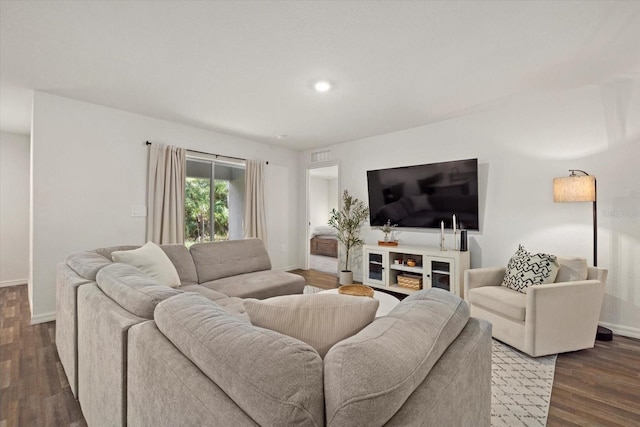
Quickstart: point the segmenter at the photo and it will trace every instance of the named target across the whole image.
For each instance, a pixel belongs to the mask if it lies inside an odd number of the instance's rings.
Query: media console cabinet
[[[463,283],[464,271],[470,268],[470,251],[461,252],[454,250],[442,251],[438,248],[422,246],[404,245],[392,246],[364,245],[363,250],[363,283],[374,288],[384,289],[389,291],[408,295],[420,289],[435,287],[447,290],[463,298]],[[421,280],[419,287],[411,288],[398,285],[399,275],[401,281],[417,283]]]

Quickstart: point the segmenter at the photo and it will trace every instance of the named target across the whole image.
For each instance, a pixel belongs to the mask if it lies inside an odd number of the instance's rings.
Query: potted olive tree
[[[363,245],[364,241],[360,238],[361,227],[369,215],[369,211],[363,202],[351,196],[345,189],[342,198],[342,206],[340,210],[332,209],[330,218],[328,224],[337,230],[338,234],[336,239],[344,245],[345,251],[345,267],[340,273],[339,284],[349,284],[353,283],[353,273],[350,269],[349,260],[350,253],[353,248]]]

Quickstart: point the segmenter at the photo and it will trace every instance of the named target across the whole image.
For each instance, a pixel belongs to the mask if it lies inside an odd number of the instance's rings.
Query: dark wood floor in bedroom
[[[73,398],[55,348],[55,322],[50,322],[34,325],[29,325],[30,313],[26,285],[0,288],[0,427],[27,426],[86,426],[78,402]],[[615,336],[612,342],[596,342],[595,348],[558,356],[548,421],[548,426],[640,426],[640,341],[623,337]],[[308,284],[325,288],[337,287],[337,278],[323,273],[299,271],[295,272],[306,277]]]

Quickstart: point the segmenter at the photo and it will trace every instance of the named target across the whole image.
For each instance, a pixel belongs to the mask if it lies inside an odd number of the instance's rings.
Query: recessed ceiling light
[[[314,86],[315,90],[319,92],[326,92],[330,90],[332,86],[331,85],[328,81],[319,81],[314,84]]]

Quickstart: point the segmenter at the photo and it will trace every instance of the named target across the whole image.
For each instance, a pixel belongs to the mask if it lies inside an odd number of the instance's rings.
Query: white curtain
[[[153,143],[149,149],[148,184],[148,193],[147,239],[158,244],[184,243],[184,205],[186,174],[186,152],[184,148]]]
[[[261,239],[267,248],[267,238],[265,214],[264,179],[264,162],[257,160],[246,160],[245,178],[246,182],[245,191],[245,206],[243,226],[245,238],[257,238]]]

